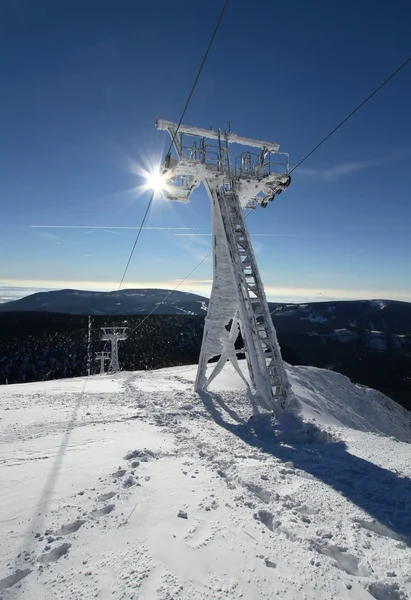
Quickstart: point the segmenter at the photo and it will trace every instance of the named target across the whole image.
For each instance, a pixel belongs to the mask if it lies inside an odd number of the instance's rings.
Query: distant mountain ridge
[[[146,315],[154,310],[156,315],[195,315],[204,317],[207,311],[209,299],[203,296],[188,292],[174,291],[165,299],[170,290],[145,288],[103,292],[87,291],[68,289],[35,293],[21,299],[0,304],[0,312],[42,312],[98,316],[96,315]],[[348,332],[360,329],[375,332],[401,334],[411,334],[411,303],[389,300],[330,301],[298,304],[268,302],[274,322],[279,331],[285,330],[291,332],[307,333],[314,332],[328,334],[336,331],[335,336],[342,341],[354,336]]]
[[[186,292],[174,291],[167,300],[163,302],[169,290],[159,289],[127,289],[116,291],[106,292],[86,291],[70,289],[53,291],[38,292],[21,299],[0,304],[0,312],[45,312],[69,314],[90,315],[146,315],[156,308],[156,314],[206,315],[208,299],[198,295]]]
[[[385,336],[391,333],[398,334],[411,334],[411,303],[391,300],[358,300],[356,301],[332,301],[298,304],[279,304],[269,303],[272,307],[272,315],[277,328],[289,331],[297,330],[302,333],[309,333],[313,331],[320,333],[338,332],[337,334],[341,339],[350,335],[346,331],[364,330],[383,333]]]

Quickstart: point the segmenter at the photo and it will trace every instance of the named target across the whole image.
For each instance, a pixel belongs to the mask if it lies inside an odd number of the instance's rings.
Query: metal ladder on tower
[[[288,379],[283,364],[281,353],[256,261],[245,223],[243,211],[237,194],[233,188],[229,189],[224,186],[216,191],[219,207],[227,238],[228,247],[234,267],[234,278],[238,289],[239,299],[240,326],[243,337],[250,376],[257,389],[265,389],[266,402],[270,408],[285,410],[287,401]],[[241,327],[241,323],[250,325]]]

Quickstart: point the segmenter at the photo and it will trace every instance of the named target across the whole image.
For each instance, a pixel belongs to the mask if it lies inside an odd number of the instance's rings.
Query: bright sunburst
[[[125,192],[129,196],[131,201],[135,201],[141,196],[148,193],[153,193],[153,201],[162,201],[164,192],[168,190],[168,182],[166,176],[162,174],[162,157],[166,148],[162,148],[160,152],[154,153],[150,156],[146,154],[144,155],[140,153],[138,158],[126,157],[124,169],[136,176],[139,180],[136,185]]]
[[[163,175],[158,169],[154,169],[151,173],[147,172],[145,175],[146,179],[146,186],[151,190],[157,193],[161,192],[165,187],[165,180]]]

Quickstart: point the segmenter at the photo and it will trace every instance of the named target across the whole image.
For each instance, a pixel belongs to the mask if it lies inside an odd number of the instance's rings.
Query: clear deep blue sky
[[[130,169],[130,165],[160,158],[170,138],[153,127],[158,117],[177,121],[223,3],[223,0],[159,0],[152,2],[129,0],[3,0],[0,5],[1,106],[0,115],[0,294],[3,298],[24,292],[10,288],[54,288],[117,289],[136,233],[115,227],[139,225],[150,196],[129,191],[142,182]],[[411,256],[411,64],[376,96],[294,174],[292,185],[276,202],[251,214],[249,224],[269,299],[297,300],[371,297],[411,300],[410,260]],[[230,119],[232,130],[241,135],[276,141],[295,163],[402,62],[410,55],[411,3],[400,0],[390,9],[380,0],[333,2],[326,0],[284,2],[231,0],[185,119],[186,124],[224,129]],[[186,227],[200,230],[144,230],[126,279],[126,287],[173,287],[209,250],[211,239],[206,235],[175,235],[210,232],[210,206],[204,190],[198,190],[189,206],[156,201],[145,224],[149,227]],[[212,275],[211,261],[204,263],[181,289],[207,293]],[[87,226],[83,229],[32,228],[33,225]]]

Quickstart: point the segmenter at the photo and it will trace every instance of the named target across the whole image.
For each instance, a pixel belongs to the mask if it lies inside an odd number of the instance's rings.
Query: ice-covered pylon
[[[101,327],[103,334],[100,340],[110,342],[111,345],[110,360],[108,371],[110,373],[115,373],[120,370],[120,367],[118,351],[118,342],[123,341],[127,339],[127,327],[122,326],[118,327],[111,326],[111,327]]]
[[[109,360],[110,360],[110,353],[108,352],[95,352],[95,361],[99,362],[100,364],[100,369],[99,373],[104,375],[105,371],[105,362]]]
[[[282,359],[281,353],[245,220],[244,209],[254,209],[259,205],[266,206],[291,183],[288,155],[280,152],[277,144],[243,138],[231,132],[200,129],[158,120],[157,129],[169,131],[178,158],[167,155],[163,168],[164,187],[163,192],[164,199],[187,202],[193,190],[203,182],[211,200],[212,214],[213,284],[204,332],[195,387],[198,391],[205,389],[229,360],[247,386],[247,379],[236,358],[239,352],[245,353],[251,386],[261,405],[270,410],[288,410],[293,399]],[[247,147],[233,162],[230,149],[232,144]],[[244,344],[243,348],[235,348],[239,330]],[[209,374],[209,361],[218,357],[218,362]],[[187,137],[194,138],[189,146],[186,142]]]

